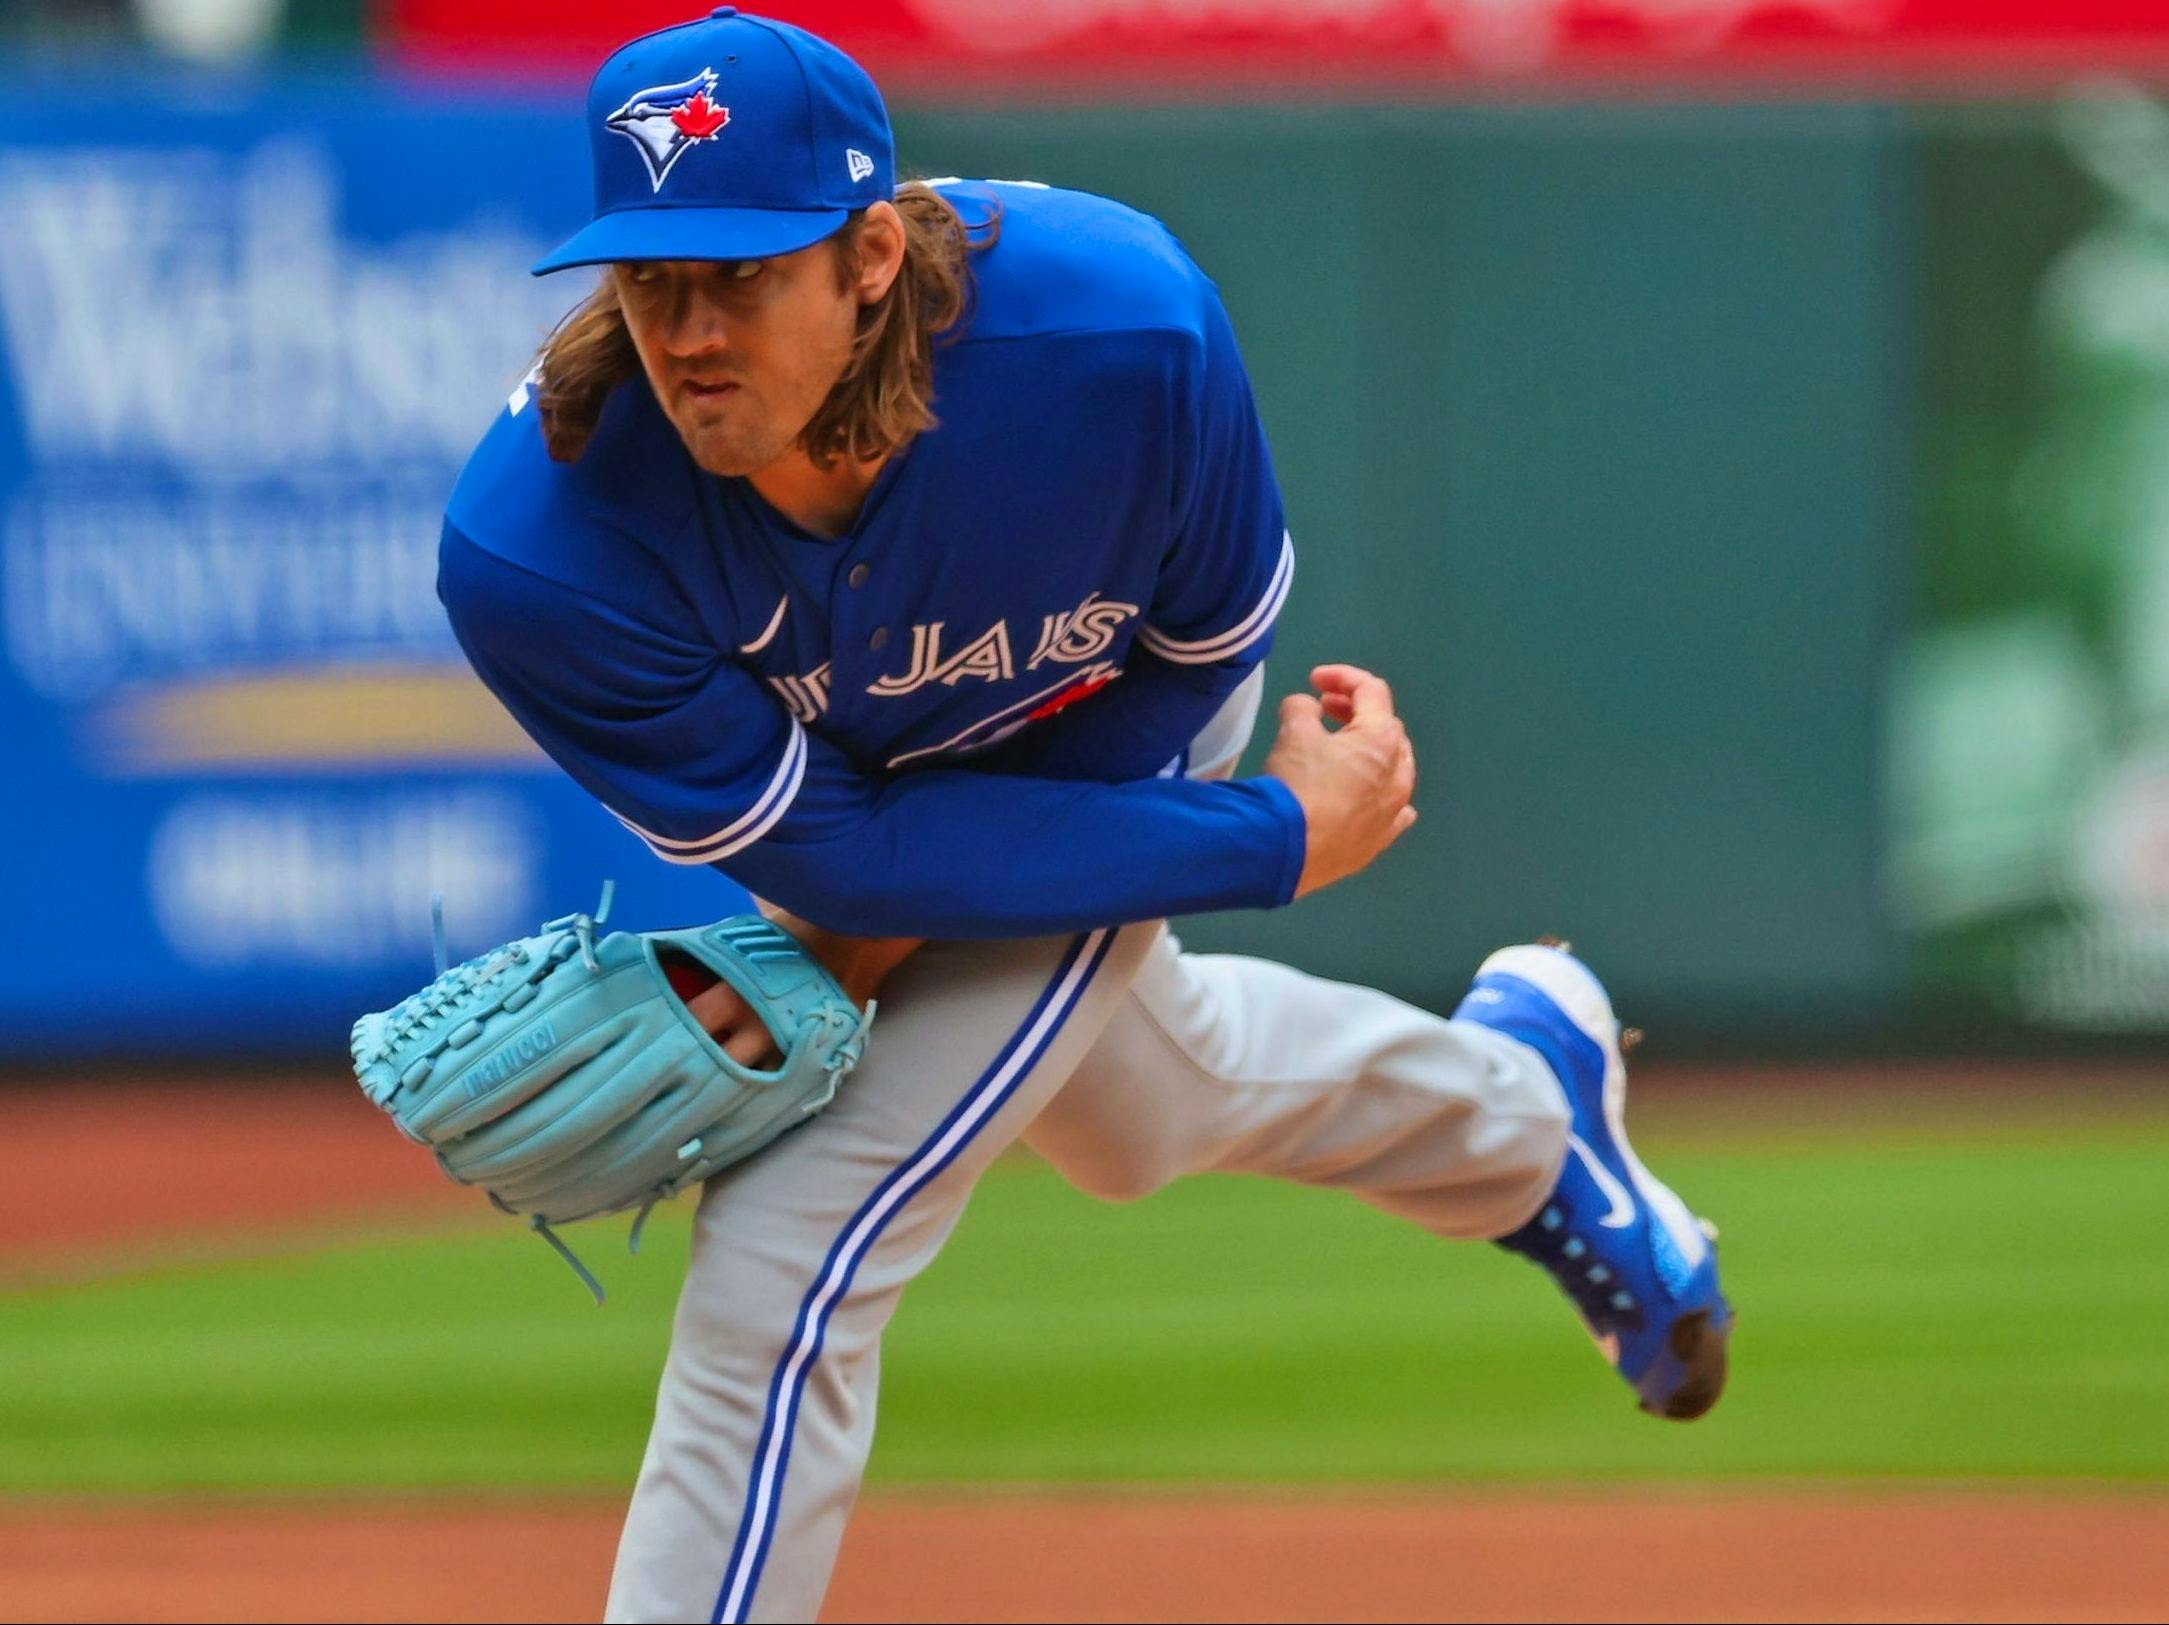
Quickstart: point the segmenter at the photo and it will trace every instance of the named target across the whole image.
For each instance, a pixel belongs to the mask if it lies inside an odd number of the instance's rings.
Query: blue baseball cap
[[[731,260],[764,258],[800,250],[836,232],[853,211],[894,195],[893,135],[881,96],[864,69],[837,48],[800,28],[725,6],[698,20],[644,36],[617,50],[599,70],[587,96],[595,185],[595,219],[533,268],[537,276],[576,266],[631,260]]]

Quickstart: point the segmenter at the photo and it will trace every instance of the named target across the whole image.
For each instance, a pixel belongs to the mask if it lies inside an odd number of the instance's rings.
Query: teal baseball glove
[[[601,1287],[549,1228],[557,1223],[654,1205],[757,1152],[826,1105],[863,1055],[874,1007],[861,1014],[834,980],[792,937],[752,914],[682,931],[596,936],[608,907],[608,891],[599,910],[547,923],[540,932],[444,971],[422,992],[354,1024],[351,1053],[360,1087],[409,1137],[430,1148],[452,1180],[481,1188],[501,1211],[525,1215],[601,1299]],[[681,995],[719,979],[733,987],[773,1037],[781,1058],[769,1071],[746,1067],[724,1052],[691,1015]]]

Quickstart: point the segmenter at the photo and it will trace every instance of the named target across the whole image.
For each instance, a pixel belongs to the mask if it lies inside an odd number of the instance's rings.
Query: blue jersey
[[[1073,192],[992,182],[945,186],[968,220],[1001,209],[999,241],[973,258],[977,294],[967,325],[935,349],[935,427],[888,461],[849,532],[827,539],[798,528],[741,480],[700,471],[640,378],[617,389],[577,462],[551,462],[524,388],[485,436],[448,504],[438,587],[475,669],[543,748],[665,860],[715,864],[749,889],[819,924],[864,935],[1017,936],[1289,900],[1305,857],[1302,810],[1278,781],[1193,782],[1174,771],[1188,742],[1263,657],[1294,569],[1279,493],[1232,332],[1213,286],[1160,224],[1117,203]]]

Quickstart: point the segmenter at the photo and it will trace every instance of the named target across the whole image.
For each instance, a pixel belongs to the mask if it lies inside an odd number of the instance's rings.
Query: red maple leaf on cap
[[[710,138],[729,121],[729,109],[711,104],[704,92],[696,95],[672,112],[671,121],[691,140],[702,140]]]

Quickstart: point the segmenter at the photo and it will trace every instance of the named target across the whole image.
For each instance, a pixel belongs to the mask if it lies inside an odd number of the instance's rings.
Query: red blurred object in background
[[[1161,0],[778,0],[770,12],[828,37],[894,83],[1077,81],[1110,91],[1179,83],[1266,87],[1512,83],[1526,78],[1619,80],[1715,77],[2062,76],[2091,69],[2169,67],[2169,0],[1222,0],[1210,6]],[[606,8],[585,0],[379,0],[383,34],[400,61],[440,68],[514,62],[585,70],[631,36],[703,14],[685,0],[627,0]]]

